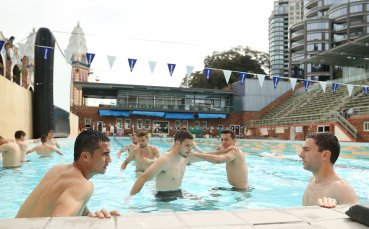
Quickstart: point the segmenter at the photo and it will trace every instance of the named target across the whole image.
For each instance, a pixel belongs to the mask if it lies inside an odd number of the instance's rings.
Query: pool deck
[[[142,213],[126,214],[119,217],[113,217],[109,219],[100,219],[84,217],[57,217],[10,219],[0,219],[0,229],[32,229],[36,228],[51,229],[65,229],[69,228],[90,229],[115,229],[119,228],[126,229],[151,229],[155,228],[196,229],[231,229],[264,228],[331,228],[339,229],[342,228],[367,228],[366,226],[353,221],[345,213],[350,206],[340,206],[333,209],[328,209],[317,207],[306,207],[290,208],[268,209],[246,210],[218,211],[192,211],[180,212],[158,213]]]

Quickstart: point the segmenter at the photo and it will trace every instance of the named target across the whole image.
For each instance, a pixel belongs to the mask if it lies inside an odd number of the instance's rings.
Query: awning
[[[164,117],[165,113],[166,112],[162,112],[146,111],[132,111],[132,115],[138,115],[147,116],[160,117]]]
[[[99,114],[101,117],[105,116],[122,117],[129,117],[130,114],[129,111],[115,110],[99,110]]]
[[[198,115],[199,119],[224,119],[226,118],[226,114],[221,114],[205,113],[199,113]]]
[[[170,119],[194,119],[194,115],[191,113],[166,113],[165,118]]]

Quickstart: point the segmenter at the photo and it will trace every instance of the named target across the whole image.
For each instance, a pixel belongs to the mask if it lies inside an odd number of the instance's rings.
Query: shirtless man
[[[27,151],[26,154],[31,154],[29,153],[35,152],[42,157],[49,157],[54,152],[58,153],[59,155],[63,155],[63,154],[56,146],[52,145],[51,146],[47,140],[47,136],[42,134],[41,139],[42,144],[37,146],[36,146],[30,150]]]
[[[53,130],[49,130],[47,136],[47,143],[50,145],[57,146],[55,147],[60,148],[60,146],[58,142],[54,139],[55,131]]]
[[[248,172],[246,160],[243,152],[237,149],[233,148],[231,150],[224,154],[219,155],[198,153],[192,153],[193,157],[194,156],[212,163],[226,163],[227,178],[230,185],[232,185],[232,190],[240,191],[246,189],[248,184]],[[233,132],[229,130],[223,130],[221,133],[221,138],[222,148],[225,149],[235,146],[235,140],[236,142],[235,136]]]
[[[136,169],[137,175],[141,175],[139,174],[143,172],[160,156],[159,148],[152,146],[148,146],[148,141],[149,141],[147,133],[142,132],[142,133],[137,134],[139,147],[134,148],[130,153],[121,166],[122,171],[123,170],[127,168],[125,167],[133,160],[137,161],[136,162]]]
[[[21,152],[21,162],[26,162],[26,153],[28,145],[29,144],[25,141],[26,133],[24,131],[20,130],[19,130],[15,132],[15,140],[19,147]]]
[[[334,170],[333,166],[340,154],[340,146],[337,138],[331,133],[314,133],[307,136],[299,156],[302,160],[304,169],[312,172],[313,176],[310,180],[303,197],[303,206],[314,205],[318,205],[322,207],[334,207],[338,204],[353,204],[357,203],[357,199],[356,194],[350,184],[337,175]]]
[[[78,216],[87,215],[100,218],[109,217],[113,215],[119,215],[118,211],[107,212],[104,208],[101,211],[91,212],[87,209],[86,205],[92,195],[94,187],[92,183],[88,180],[96,174],[104,174],[109,163],[111,163],[109,138],[97,131],[87,130],[80,133],[75,141],[74,152],[74,160],[73,164],[67,164],[57,165],[49,170],[37,186],[31,193],[25,201],[17,213],[16,218],[70,216]]]
[[[21,166],[21,152],[19,147],[17,143],[16,142],[12,142],[5,139],[1,136],[0,137],[0,153],[2,153],[3,161],[3,168],[12,168]]]
[[[193,144],[193,137],[189,131],[185,130],[181,130],[176,133],[174,140],[174,145],[171,150],[167,152],[161,156],[148,168],[138,178],[130,191],[130,195],[134,195],[138,193],[146,182],[156,176],[156,188],[157,192],[156,197],[160,200],[172,200],[182,196],[180,188],[186,167],[191,157],[191,152]]]
[[[132,152],[133,149],[139,146],[138,143],[138,138],[136,133],[135,133],[131,135],[131,139],[132,143],[127,145],[126,146],[121,148],[118,152],[117,157],[118,155],[118,159],[120,158],[122,153],[127,150],[129,155],[131,151]]]

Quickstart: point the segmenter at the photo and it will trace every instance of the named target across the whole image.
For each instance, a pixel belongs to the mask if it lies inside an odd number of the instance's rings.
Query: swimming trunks
[[[179,190],[163,191],[158,191],[155,196],[158,201],[168,202],[171,201],[175,200],[179,198],[183,198],[184,197],[181,189],[177,189]]]

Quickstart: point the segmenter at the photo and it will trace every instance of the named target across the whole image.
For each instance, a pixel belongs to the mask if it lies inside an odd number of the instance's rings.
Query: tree
[[[231,70],[232,72],[231,76],[229,80],[229,84],[239,81],[239,72],[245,72],[259,74],[266,74],[263,69],[270,70],[269,55],[265,53],[253,50],[251,48],[247,47],[238,46],[230,50],[221,52],[216,51],[215,50],[211,56],[206,56],[204,63],[205,67],[213,69],[212,75],[210,79],[207,81],[203,71],[197,71],[186,77],[182,80],[181,86],[186,87],[218,89],[224,88],[227,84],[222,70]]]

